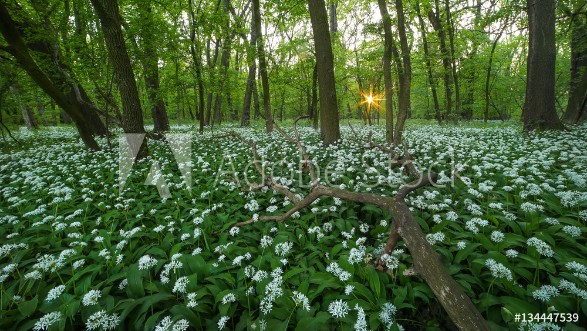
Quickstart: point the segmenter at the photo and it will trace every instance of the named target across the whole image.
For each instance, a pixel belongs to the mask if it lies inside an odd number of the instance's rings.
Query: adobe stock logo
[[[191,139],[191,134],[182,133],[171,133],[164,135],[164,139],[171,150],[180,171],[184,188],[191,192],[192,186],[192,169],[191,154],[192,150]],[[119,195],[122,195],[124,187],[130,175],[138,153],[145,139],[146,134],[123,134],[119,139]],[[156,186],[160,196],[163,198],[170,198],[171,196],[168,183],[163,175],[160,164],[155,158],[150,157],[147,162],[151,162],[151,166],[145,180],[144,185],[152,185]]]

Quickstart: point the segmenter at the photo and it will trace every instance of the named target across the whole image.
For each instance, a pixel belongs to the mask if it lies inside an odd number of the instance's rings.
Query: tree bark
[[[317,64],[315,64],[314,67],[312,77],[312,84],[311,107],[311,114],[313,125],[313,129],[318,130],[319,119],[318,104],[318,75]]]
[[[392,55],[392,41],[393,37],[391,28],[392,24],[391,18],[388,11],[386,1],[384,0],[378,0],[379,9],[383,20],[384,38],[383,72],[384,77],[385,99],[386,137],[386,141],[389,145],[393,143],[394,131],[393,125],[394,120],[393,107],[393,84],[391,63]]]
[[[587,22],[583,19],[579,17],[575,17],[573,21],[571,40],[571,79],[569,89],[569,98],[567,108],[562,119],[565,122],[571,124],[587,121]]]
[[[204,116],[205,106],[204,93],[204,88],[202,76],[202,69],[201,52],[198,48],[196,37],[196,23],[195,14],[193,6],[193,0],[189,0],[188,3],[191,18],[190,23],[190,41],[191,39],[190,49],[191,55],[194,62],[195,71],[197,83],[198,97],[198,107],[199,133],[203,135],[205,121]]]
[[[110,60],[114,69],[116,80],[121,97],[123,110],[122,119],[122,126],[125,133],[141,134],[145,132],[140,101],[134,73],[132,67],[125,43],[121,28],[120,14],[118,4],[115,0],[91,0],[93,6],[100,21]],[[141,142],[140,147],[134,146],[134,142],[129,138],[129,143],[134,150],[138,147],[137,159],[142,159],[148,156],[147,142]]]
[[[247,61],[249,65],[248,70],[248,76],[243,105],[243,109],[241,121],[241,126],[250,126],[250,117],[251,101],[252,101],[256,83],[256,73],[257,69],[256,62],[255,49],[257,41],[257,38],[254,19],[254,14],[252,23],[251,21],[250,38],[250,42],[247,48]]]
[[[142,62],[146,89],[151,113],[154,123],[154,132],[161,132],[168,131],[170,127],[165,105],[161,94],[158,67],[159,58],[157,52],[154,42],[156,35],[156,31],[153,19],[152,8],[151,4],[146,1],[139,1],[139,11],[142,23],[141,36],[143,52]]]
[[[13,19],[4,3],[0,1],[0,31],[8,44],[10,52],[19,64],[35,82],[46,93],[72,118],[85,145],[92,150],[100,150],[99,146],[93,137],[91,128],[83,114],[79,103],[72,103],[70,98],[61,90],[62,86],[55,84],[45,72],[40,68],[32,57],[27,46],[23,40],[17,24]]]
[[[484,122],[487,122],[489,118],[489,112],[490,90],[490,82],[492,66],[494,55],[498,42],[503,34],[507,26],[507,20],[499,34],[493,42],[489,58],[489,62],[487,67],[485,85],[485,94],[484,117]]]
[[[399,72],[399,86],[398,115],[393,139],[394,145],[398,146],[401,142],[402,135],[404,128],[405,122],[410,112],[411,94],[411,78],[412,78],[410,50],[408,44],[406,33],[405,16],[403,6],[403,0],[395,0],[398,22],[398,31],[400,40],[401,56],[401,69]]]
[[[316,57],[317,72],[320,98],[320,125],[322,140],[324,145],[328,146],[336,143],[340,138],[339,118],[334,75],[334,64],[332,47],[328,24],[328,17],[324,0],[308,0],[308,4],[310,15],[313,34]]]
[[[450,59],[446,44],[446,34],[440,18],[440,12],[438,0],[434,0],[435,10],[430,10],[428,14],[431,23],[439,38],[439,48],[441,53],[444,72],[445,101],[445,114],[444,116],[447,121],[450,117],[452,112],[452,71]]]
[[[419,22],[420,32],[422,34],[422,38],[424,54],[428,80],[430,85],[432,94],[435,114],[435,118],[439,124],[443,121],[442,120],[438,98],[436,81],[434,79],[432,71],[431,59],[427,38],[427,33],[421,13],[420,9],[420,5],[419,1],[416,1],[416,11]]]
[[[448,31],[449,43],[450,47],[449,49],[450,61],[452,73],[452,80],[454,85],[455,95],[455,115],[453,119],[455,121],[462,115],[460,109],[461,105],[460,94],[460,88],[459,81],[458,68],[455,55],[454,38],[454,26],[451,13],[449,0],[445,0],[446,27]]]
[[[269,83],[265,53],[264,46],[264,40],[261,29],[261,17],[259,0],[252,0],[253,18],[254,26],[256,37],[257,55],[259,62],[259,67],[263,93],[263,108],[266,126],[266,132],[270,134],[273,130],[273,121],[271,107]]]
[[[529,45],[527,65],[527,79],[525,103],[522,116],[524,131],[559,129],[563,129],[563,125],[556,113],[554,92],[555,84],[555,67],[556,55],[555,32],[555,0],[527,0],[529,33]]]

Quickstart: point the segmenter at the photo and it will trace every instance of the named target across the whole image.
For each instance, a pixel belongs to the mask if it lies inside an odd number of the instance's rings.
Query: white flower
[[[497,230],[492,232],[490,237],[493,242],[498,243],[503,241],[505,237],[503,233]]]
[[[62,313],[58,311],[54,311],[56,312],[51,312],[46,314],[38,320],[35,324],[33,328],[34,331],[47,330],[48,330],[50,326],[59,321],[62,319]]]
[[[580,228],[576,226],[567,225],[562,228],[562,229],[565,233],[572,237],[580,237],[581,235],[581,230]]]
[[[157,265],[157,260],[149,255],[144,255],[139,259],[138,266],[139,270],[147,270]]]
[[[229,319],[229,317],[227,316],[222,316],[218,322],[218,324],[217,324],[219,329],[223,329],[224,328],[226,324]]]
[[[541,240],[535,237],[534,237],[527,239],[527,245],[535,247],[539,254],[546,257],[551,257],[554,255],[554,251],[552,249],[548,244]]]
[[[348,304],[345,301],[341,300],[335,300],[329,304],[328,311],[333,317],[338,318],[343,318],[348,314],[349,308]]]
[[[225,295],[222,300],[222,304],[226,304],[228,303],[235,302],[236,300],[236,296],[234,294],[230,293],[229,293]]]
[[[347,295],[347,296],[351,294],[354,289],[354,286],[352,285],[346,285],[345,288],[345,295]]]
[[[506,267],[503,264],[499,263],[492,259],[487,259],[485,263],[485,264],[490,270],[494,278],[504,278],[508,280],[508,281],[512,281],[513,277],[511,271]]]
[[[50,290],[46,298],[45,297],[45,301],[50,302],[58,298],[63,293],[65,289],[65,285],[60,285]]]
[[[326,269],[326,271],[331,273],[338,277],[342,282],[346,282],[351,276],[351,274],[340,267],[337,262],[331,262],[331,263]]]
[[[519,252],[513,249],[508,249],[505,253],[506,257],[511,258],[515,258],[518,256]]]
[[[397,311],[397,308],[391,303],[387,302],[383,304],[382,309],[379,315],[379,318],[386,327],[389,328],[393,325],[393,319]]]
[[[542,285],[540,289],[536,290],[532,293],[533,298],[539,300],[543,302],[546,302],[553,298],[558,296],[559,292],[557,288],[553,286],[549,285]]]
[[[82,304],[85,306],[89,306],[97,304],[98,299],[101,297],[101,291],[97,290],[90,290],[89,292],[85,294],[82,300]]]
[[[268,247],[272,244],[273,240],[273,238],[269,236],[266,235],[262,237],[260,243],[260,247],[264,249]]]
[[[467,243],[464,241],[461,241],[457,242],[457,248],[460,250],[462,250],[467,247]]]
[[[360,263],[364,261],[364,258],[366,253],[364,249],[361,249],[353,248],[350,250],[350,254],[348,258],[349,263],[352,264]]]
[[[238,227],[235,227],[231,228],[229,232],[231,236],[235,236],[240,232],[240,228]]]
[[[189,282],[188,278],[185,276],[181,276],[183,277],[178,278],[176,282],[172,291],[174,293],[186,293],[186,288]]]
[[[355,330],[356,331],[368,331],[366,319],[366,315],[362,307],[360,307],[357,303],[354,308],[357,312],[357,320],[354,326]]]
[[[303,294],[297,291],[293,291],[293,295],[292,298],[296,305],[297,306],[299,305],[304,309],[308,311],[310,311],[309,299]]]
[[[198,302],[196,300],[197,293],[195,293],[191,292],[193,293],[188,293],[187,298],[189,302],[187,303],[187,307],[189,308],[193,308],[197,306],[198,304]]]
[[[291,242],[285,242],[277,244],[276,244],[275,248],[275,252],[278,256],[285,257],[289,252],[293,246],[293,243]]]
[[[155,328],[155,331],[170,331],[170,327],[171,328],[173,323],[171,317],[172,316],[167,316],[163,318]]]
[[[120,322],[120,318],[118,314],[113,314],[111,315],[107,314],[105,310],[101,310],[91,315],[88,319],[86,323],[86,330],[94,330],[98,329],[107,330],[112,330],[116,328]]]

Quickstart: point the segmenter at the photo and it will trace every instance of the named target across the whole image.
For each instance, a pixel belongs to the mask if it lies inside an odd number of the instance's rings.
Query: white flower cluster
[[[293,247],[294,244],[291,242],[282,242],[284,243],[280,243],[276,244],[275,248],[275,252],[278,256],[285,257]]]
[[[296,306],[300,306],[307,311],[310,311],[310,306],[308,297],[302,293],[301,293],[297,291],[293,291],[293,293],[292,298],[296,305]]]
[[[485,263],[485,264],[490,270],[494,278],[504,278],[508,280],[508,281],[512,281],[513,277],[511,271],[506,267],[502,264],[497,262],[493,259],[487,259]]]
[[[394,317],[397,311],[397,308],[391,303],[387,302],[383,304],[381,312],[379,314],[379,318],[384,325],[385,325],[387,329],[391,328],[394,322]]]
[[[348,304],[345,301],[341,300],[337,300],[333,301],[329,304],[328,311],[333,317],[338,318],[343,318],[348,314],[349,308]]]
[[[34,331],[47,330],[49,329],[49,327],[62,319],[62,313],[58,311],[54,311],[56,312],[51,312],[46,314],[38,320],[35,324],[33,328]]]
[[[186,331],[189,327],[189,323],[187,320],[183,319],[179,320],[174,323],[172,320],[171,316],[165,316],[155,328],[154,330],[157,331]]]
[[[331,273],[337,277],[343,282],[345,282],[350,279],[351,275],[348,271],[346,271],[339,266],[337,262],[331,262],[329,266],[326,269],[326,271]]]
[[[282,275],[283,271],[279,268],[275,268],[271,273],[272,280],[266,285],[265,290],[265,297],[261,300],[260,307],[261,311],[266,315],[270,313],[273,307],[273,303],[280,297],[283,295],[283,291],[282,287],[283,281]]]
[[[120,322],[120,318],[118,314],[113,314],[109,315],[105,310],[100,310],[89,317],[86,323],[86,330],[112,330],[116,328]]]
[[[138,266],[139,270],[147,270],[157,265],[157,260],[149,255],[144,255],[139,259]]]
[[[527,239],[527,245],[536,248],[539,254],[545,257],[551,257],[554,255],[554,251],[552,249],[548,244],[541,240],[535,237],[534,237]]]
[[[187,285],[189,284],[189,280],[186,276],[182,276],[177,279],[172,290],[173,293],[186,293],[187,291]]]
[[[170,262],[164,265],[163,270],[160,275],[161,282],[164,284],[168,283],[170,279],[169,280],[169,275],[171,271],[174,271],[183,267],[183,263],[178,259],[181,257],[181,254],[174,254],[172,257]]]
[[[445,236],[444,233],[440,232],[436,232],[436,233],[427,234],[426,237],[426,239],[430,245],[434,245],[438,242],[442,242],[445,240]]]
[[[558,296],[559,292],[557,288],[551,285],[543,285],[538,289],[532,292],[532,295],[534,299],[539,300],[543,302],[546,302]]]
[[[483,219],[477,218],[472,218],[470,221],[466,222],[466,229],[470,231],[475,234],[479,233],[479,228],[477,227],[484,227],[488,225],[489,223],[488,221]]]
[[[350,251],[349,255],[348,260],[350,264],[354,264],[363,262],[365,257],[366,252],[364,246],[360,246],[357,248],[352,248]]]
[[[101,296],[102,295],[100,290],[90,290],[89,292],[85,294],[82,300],[82,304],[85,306],[90,306],[98,304],[98,300]]]

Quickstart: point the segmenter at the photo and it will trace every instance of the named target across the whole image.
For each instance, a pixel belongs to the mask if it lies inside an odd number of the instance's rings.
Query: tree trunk
[[[273,130],[273,121],[271,109],[270,94],[267,66],[264,47],[264,40],[261,29],[261,17],[259,0],[252,0],[253,20],[256,37],[257,55],[259,62],[259,67],[263,93],[263,108],[266,126],[266,132],[270,134]]]
[[[331,40],[329,31],[327,14],[324,0],[308,0],[309,9],[313,34],[316,56],[317,73],[320,97],[320,125],[322,140],[325,146],[335,144],[340,138],[339,117],[337,105],[336,89],[334,75],[334,64]]]
[[[490,85],[490,80],[492,67],[493,59],[497,44],[507,26],[507,20],[499,34],[493,42],[490,54],[489,61],[487,68],[485,84],[485,97],[484,118],[484,122],[487,122],[489,117]]]
[[[125,133],[129,133],[138,134],[145,133],[142,111],[137,87],[135,77],[127,50],[121,28],[120,15],[119,8],[116,0],[91,0],[93,6],[100,21],[110,60],[113,66],[119,91],[121,97],[123,110],[122,119],[122,126]],[[137,159],[142,159],[148,156],[147,142],[141,143],[137,153]],[[133,150],[137,150],[134,142],[129,138],[129,144]]]
[[[5,6],[3,2],[0,2],[0,31],[4,37],[10,48],[11,53],[19,64],[43,91],[49,95],[73,120],[84,143],[89,149],[96,150],[100,149],[92,134],[92,130],[85,118],[78,103],[71,103],[71,101],[61,89],[61,86],[57,86],[41,69],[32,57],[20,34],[17,24],[12,18],[8,10]]]
[[[250,113],[251,103],[256,83],[256,73],[257,69],[256,62],[255,49],[257,41],[256,28],[255,30],[254,16],[253,18],[253,22],[251,22],[250,37],[250,42],[247,48],[247,61],[249,65],[247,83],[245,92],[242,116],[241,121],[241,126],[250,126]]]
[[[460,109],[461,105],[460,96],[460,88],[459,81],[458,68],[455,56],[454,37],[454,26],[450,9],[450,0],[445,0],[446,22],[445,26],[447,29],[449,39],[450,51],[450,60],[452,72],[452,76],[455,90],[455,114],[452,120],[456,121],[461,114]]]
[[[562,119],[564,122],[572,124],[582,122],[587,120],[587,23],[578,16],[573,21],[571,41],[571,78],[569,90],[569,98],[567,108]]]
[[[154,123],[154,132],[161,132],[170,130],[169,122],[164,102],[161,94],[158,67],[159,58],[157,52],[154,42],[156,35],[152,12],[152,8],[149,2],[139,1],[139,11],[142,23],[141,38],[143,42],[143,55],[142,62],[146,89],[151,113]]]
[[[312,89],[311,104],[311,108],[313,123],[313,129],[318,130],[319,119],[318,108],[318,83],[317,64],[315,64],[314,67],[312,77]]]
[[[527,66],[527,79],[525,103],[522,116],[524,131],[556,129],[562,129],[563,125],[556,113],[554,92],[555,84],[555,65],[556,55],[555,32],[555,0],[527,0],[528,9],[529,43]]]
[[[221,56],[220,71],[221,69],[220,78],[218,81],[218,91],[216,95],[215,105],[214,110],[214,123],[220,124],[221,120],[221,115],[223,98],[225,93],[226,83],[228,76],[228,70],[230,63],[230,58],[232,38],[234,37],[234,33],[226,37]]]
[[[394,135],[393,128],[393,84],[391,63],[392,53],[392,32],[391,28],[392,24],[391,18],[388,11],[386,1],[384,0],[378,0],[379,9],[383,20],[384,38],[383,72],[384,77],[385,97],[385,107],[386,129],[386,141],[388,144],[392,144]]]
[[[430,10],[428,14],[429,18],[434,29],[437,33],[439,37],[439,48],[441,53],[444,72],[445,102],[445,114],[444,116],[447,121],[450,117],[452,112],[452,72],[449,54],[446,45],[446,34],[440,19],[440,12],[438,0],[434,0],[435,10]]]
[[[440,109],[437,92],[437,86],[435,81],[433,77],[432,68],[428,43],[426,35],[427,35],[427,31],[424,24],[420,9],[420,5],[419,1],[416,1],[416,11],[419,22],[420,32],[422,36],[423,47],[428,80],[430,85],[432,94],[436,120],[440,124],[442,120],[441,118]]]
[[[198,107],[199,133],[203,135],[205,122],[204,115],[205,108],[204,91],[204,87],[202,77],[202,68],[201,53],[197,46],[196,35],[196,24],[195,13],[193,7],[193,0],[189,0],[188,3],[191,18],[190,23],[190,38],[191,42],[190,47],[190,51],[194,62],[197,85],[199,106]]]
[[[405,17],[403,6],[403,0],[395,0],[398,20],[398,29],[400,41],[401,55],[401,71],[399,71],[399,89],[398,112],[398,116],[395,129],[393,142],[395,146],[400,145],[405,122],[410,111],[411,95],[411,79],[412,75],[411,68],[411,57],[406,34]]]

